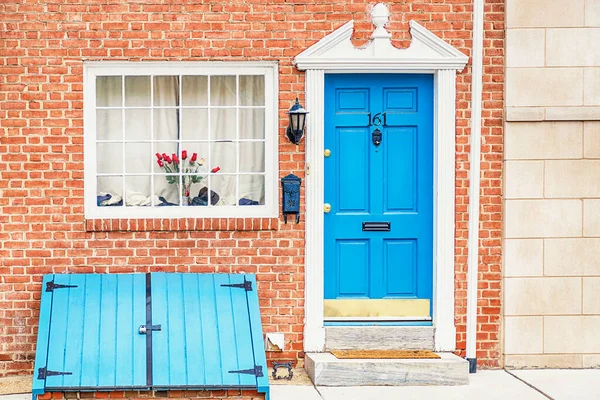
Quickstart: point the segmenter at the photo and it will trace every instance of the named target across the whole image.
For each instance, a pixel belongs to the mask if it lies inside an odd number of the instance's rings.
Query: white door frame
[[[392,46],[391,36],[384,28],[389,16],[386,6],[380,3],[374,7],[371,15],[376,28],[368,45],[360,49],[355,48],[350,41],[353,29],[353,20],[347,23],[298,55],[293,61],[299,70],[306,70],[306,105],[310,112],[307,124],[306,143],[306,223],[304,352],[323,352],[325,347],[325,336],[323,312],[324,290],[324,217],[323,213],[324,193],[324,82],[326,73],[429,73],[434,75],[434,227],[433,324],[435,328],[435,350],[440,351],[451,351],[455,349],[456,333],[454,321],[455,171],[455,131],[456,71],[463,69],[468,60],[466,56],[414,21],[410,21],[411,46],[403,51]]]

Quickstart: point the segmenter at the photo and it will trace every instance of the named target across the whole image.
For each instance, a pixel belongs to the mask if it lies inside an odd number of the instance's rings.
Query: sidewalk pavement
[[[517,378],[502,370],[484,370],[470,375],[470,384],[463,386],[422,386],[400,387],[326,387],[272,385],[272,400],[415,400],[546,400],[587,400],[600,399],[600,370],[529,370],[511,371]]]
[[[273,400],[387,400],[411,400],[415,399],[424,400],[499,400],[503,399],[518,400],[548,400],[546,397],[504,371],[482,371],[470,375],[470,384],[463,386],[418,386],[396,387],[383,386],[373,387],[325,387],[273,385],[271,391]]]
[[[470,376],[470,384],[463,386],[422,386],[400,387],[316,387],[309,385],[295,385],[277,384],[271,386],[271,400],[427,400],[570,400],[587,400],[600,399],[600,369],[598,370],[520,370],[508,372],[501,370],[484,370]],[[31,394],[0,396],[0,400],[31,400]]]
[[[568,370],[565,369],[561,370],[520,370],[510,371],[516,376],[545,393],[548,397],[556,400],[571,399],[600,399],[600,369],[589,370]]]

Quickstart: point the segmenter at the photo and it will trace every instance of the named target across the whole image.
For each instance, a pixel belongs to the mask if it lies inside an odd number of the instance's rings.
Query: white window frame
[[[241,62],[157,62],[99,61],[97,62],[84,62],[84,79],[83,83],[84,99],[84,188],[85,215],[86,219],[153,218],[208,218],[275,217],[278,213],[278,135],[278,64],[274,62],[257,62],[253,61]],[[265,80],[265,204],[252,206],[177,206],[165,207],[149,206],[103,207],[97,206],[97,184],[96,77],[101,76],[163,76],[165,75],[263,75]]]

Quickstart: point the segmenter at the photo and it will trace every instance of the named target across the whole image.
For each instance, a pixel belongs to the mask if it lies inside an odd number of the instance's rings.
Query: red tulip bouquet
[[[189,190],[192,184],[201,182],[205,176],[199,175],[202,173],[207,174],[203,170],[204,158],[198,159],[197,153],[193,153],[189,160],[188,157],[187,150],[182,150],[180,159],[176,153],[174,153],[170,156],[164,153],[156,153],[157,161],[158,166],[163,169],[167,174],[176,174],[183,173],[182,180],[182,187],[181,194],[184,198],[188,198],[190,194]],[[169,184],[176,184],[179,186],[179,175],[167,175],[166,179]],[[212,174],[220,171],[220,167],[216,167],[211,170]]]

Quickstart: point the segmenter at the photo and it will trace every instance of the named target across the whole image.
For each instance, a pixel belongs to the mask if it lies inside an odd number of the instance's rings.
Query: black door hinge
[[[75,285],[71,285],[55,284],[54,281],[51,281],[46,283],[46,287],[45,291],[47,292],[51,292],[55,289],[68,288],[75,288],[79,286]]]
[[[47,379],[45,378],[49,376],[68,375],[72,375],[72,373],[70,372],[62,372],[47,370],[46,366],[43,368],[39,368],[38,371],[38,375],[37,379]]]
[[[243,288],[247,291],[251,291],[253,290],[252,286],[252,282],[244,279],[244,283],[234,284],[221,284],[222,287],[228,287]]]
[[[263,367],[261,366],[255,366],[255,367],[251,369],[241,370],[227,371],[230,373],[246,374],[253,375],[257,377],[263,377]]]

